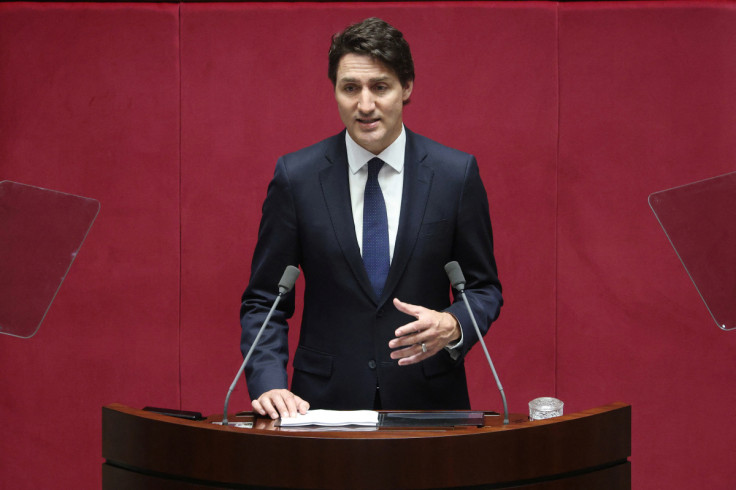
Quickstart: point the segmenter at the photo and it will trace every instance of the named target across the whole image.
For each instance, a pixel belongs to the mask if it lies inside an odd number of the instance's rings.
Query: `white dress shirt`
[[[377,156],[355,143],[346,130],[346,143],[349,172],[348,171],[352,211],[356,236],[362,255],[363,221],[364,193],[368,175],[368,162],[373,158],[377,157],[385,162],[379,172],[377,179],[383,195],[386,207],[388,223],[390,255],[391,261],[393,257],[400,216],[403,187],[403,177],[406,143],[406,133],[402,124],[402,131],[395,141]],[[460,328],[461,337],[456,343],[445,347],[454,360],[459,356],[458,348],[463,344],[463,334]]]
[[[403,176],[406,140],[406,134],[402,124],[402,131],[393,143],[377,156],[358,145],[346,131],[346,144],[349,169],[349,181],[351,201],[356,237],[362,254],[363,222],[364,193],[368,175],[368,168],[367,163],[373,158],[377,157],[385,162],[378,174],[378,182],[384,198],[387,214],[389,238],[389,248],[391,261],[393,257],[399,223],[403,186]]]

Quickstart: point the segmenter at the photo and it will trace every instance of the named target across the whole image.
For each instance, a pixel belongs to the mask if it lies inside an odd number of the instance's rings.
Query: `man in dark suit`
[[[381,20],[373,18],[351,26],[333,38],[329,56],[329,73],[345,132],[279,159],[267,193],[250,278],[241,306],[242,352],[247,352],[274,301],[279,279],[287,265],[300,265],[305,282],[303,315],[291,389],[288,385],[286,366],[289,357],[287,320],[294,312],[295,293],[288,293],[273,316],[245,371],[254,410],[274,418],[304,413],[309,408],[346,409],[470,409],[463,358],[477,340],[466,306],[450,300],[450,285],[443,266],[452,259],[460,263],[466,278],[466,294],[484,335],[502,306],[501,286],[497,276],[488,203],[475,158],[411,132],[403,126],[402,112],[413,90],[414,72],[410,49],[401,32]]]

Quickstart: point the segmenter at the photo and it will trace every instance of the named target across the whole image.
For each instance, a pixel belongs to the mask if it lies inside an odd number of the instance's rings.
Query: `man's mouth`
[[[378,125],[380,118],[356,118],[357,121],[362,127],[367,128],[372,128]]]

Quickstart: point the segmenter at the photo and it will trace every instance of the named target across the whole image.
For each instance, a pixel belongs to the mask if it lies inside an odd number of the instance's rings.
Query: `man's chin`
[[[367,132],[363,131],[351,136],[358,145],[371,152],[377,154],[385,148],[381,148],[382,142],[382,136],[375,131]]]

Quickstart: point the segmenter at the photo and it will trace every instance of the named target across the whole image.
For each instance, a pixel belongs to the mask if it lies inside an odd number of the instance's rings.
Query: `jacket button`
[[[379,309],[377,312],[376,316],[379,318],[380,318],[384,315],[384,311],[383,309]]]
[[[372,370],[374,370],[376,367],[376,362],[374,360],[370,360],[368,363],[368,367]]]

